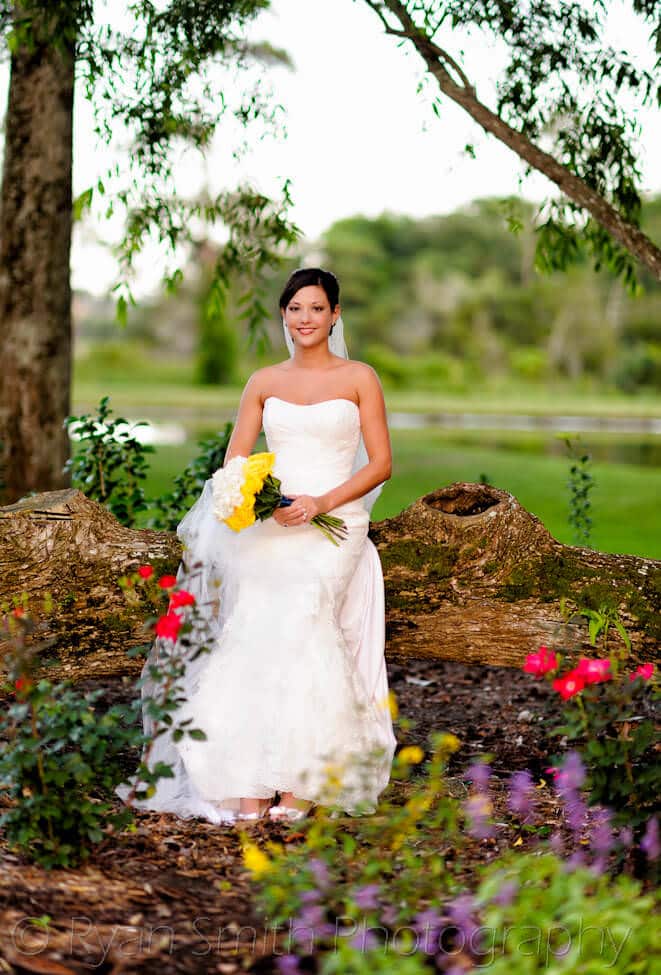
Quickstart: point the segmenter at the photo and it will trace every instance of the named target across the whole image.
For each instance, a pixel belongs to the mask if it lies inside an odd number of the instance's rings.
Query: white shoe
[[[271,806],[268,811],[269,817],[271,821],[287,820],[292,821],[297,821],[307,816],[309,810],[298,809],[298,808],[281,805]]]

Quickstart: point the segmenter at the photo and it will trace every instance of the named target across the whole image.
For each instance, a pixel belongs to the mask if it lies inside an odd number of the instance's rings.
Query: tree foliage
[[[661,105],[661,86],[657,70],[661,61],[661,7],[651,0],[632,0],[634,12],[649,25],[653,54],[648,65],[637,64],[625,50],[616,50],[603,39],[608,3],[596,0],[591,4],[551,0],[365,0],[381,19],[387,32],[413,43],[442,89],[435,101],[436,112],[444,95],[453,98],[486,129],[521,155],[529,170],[536,167],[559,185],[563,195],[547,199],[537,231],[537,263],[545,269],[564,269],[587,252],[597,267],[608,264],[633,288],[636,278],[634,255],[661,277],[661,251],[639,231],[641,176],[636,144],[639,131],[635,106]],[[455,48],[476,35],[501,42],[506,48],[506,63],[496,88],[494,110],[479,101],[471,77],[471,66]]]
[[[214,195],[205,192],[190,200],[175,190],[176,158],[186,149],[205,153],[221,126],[227,130],[228,157],[239,157],[247,145],[237,131],[274,132],[280,112],[258,67],[274,63],[289,64],[287,55],[265,43],[252,45],[244,39],[248,25],[270,0],[134,0],[122,10],[107,1],[97,5],[88,0],[13,3],[0,0],[0,27],[10,51],[46,36],[51,44],[75,44],[77,75],[94,110],[94,136],[101,143],[126,146],[126,157],[78,197],[73,210],[76,217],[98,202],[108,218],[119,210],[125,217],[125,232],[116,250],[121,272],[116,286],[119,318],[125,322],[136,259],[148,242],[157,241],[171,266],[164,280],[171,289],[180,284],[182,249],[216,225],[222,226],[228,243],[219,253],[216,270],[217,287],[223,291],[236,267],[253,288],[264,268],[277,261],[282,246],[296,239],[297,231],[285,216],[289,201],[288,184],[284,184],[281,201],[274,201],[249,186],[232,187]],[[263,311],[258,297],[247,316],[251,326],[256,329]]]

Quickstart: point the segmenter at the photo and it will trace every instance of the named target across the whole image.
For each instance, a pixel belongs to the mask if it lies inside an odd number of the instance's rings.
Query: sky
[[[214,192],[247,180],[267,194],[278,196],[284,179],[289,178],[294,205],[289,215],[312,242],[335,220],[358,213],[373,217],[386,211],[419,217],[449,212],[479,196],[518,194],[541,201],[553,188],[539,173],[523,180],[523,167],[516,156],[478,127],[463,111],[444,98],[439,119],[432,113],[433,80],[421,94],[416,90],[425,73],[420,58],[384,34],[377,17],[362,0],[272,0],[271,9],[261,14],[251,27],[250,37],[286,49],[294,63],[294,70],[273,67],[264,72],[265,81],[273,86],[275,100],[283,106],[281,131],[254,143],[249,153],[235,164],[228,156],[223,129],[205,162],[188,152],[176,166],[177,187],[181,193],[193,192],[206,182]],[[99,208],[75,228],[72,257],[72,285],[101,295],[113,281],[117,270],[111,255],[98,239],[110,240],[119,233],[120,225],[102,221]],[[77,97],[75,114],[74,191],[76,196],[103,176],[118,153],[98,147],[91,135],[92,113],[82,97]],[[493,106],[495,81],[504,57],[498,45],[481,37],[459,37],[455,34],[444,40],[454,54],[464,51],[463,64],[483,101]],[[614,0],[609,7],[608,31],[611,41],[635,54],[650,51],[646,27],[628,13],[628,4]],[[661,140],[653,136],[659,125],[651,110],[640,116],[643,134],[640,147],[644,191],[661,192]],[[164,267],[162,256],[154,250],[141,258],[135,291],[138,295],[154,288]],[[475,160],[464,152],[467,142],[475,146]],[[6,72],[1,95],[6,98]]]

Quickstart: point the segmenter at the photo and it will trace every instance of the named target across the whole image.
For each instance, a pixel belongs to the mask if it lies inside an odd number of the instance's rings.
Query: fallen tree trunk
[[[512,495],[488,485],[459,482],[421,498],[396,517],[371,524],[370,534],[381,556],[386,589],[387,657],[439,658],[517,667],[542,643],[555,648],[590,653],[585,619],[563,623],[560,599],[571,601],[571,606],[616,611],[631,636],[633,661],[654,660],[661,630],[661,562],[624,555],[613,555],[561,544]],[[126,657],[127,650],[148,640],[142,624],[149,608],[128,602],[116,580],[147,561],[160,573],[175,573],[181,554],[180,542],[172,532],[126,529],[102,506],[73,489],[37,495],[0,509],[0,604],[6,613],[23,592],[33,613],[41,617],[59,663],[49,672],[54,679],[69,676],[72,680],[116,674],[136,675],[141,659]],[[50,593],[58,608],[49,616],[40,603]],[[620,638],[611,626],[608,645],[620,646]]]

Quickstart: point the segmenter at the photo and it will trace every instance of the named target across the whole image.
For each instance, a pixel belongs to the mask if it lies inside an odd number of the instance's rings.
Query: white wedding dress
[[[174,778],[159,779],[156,794],[135,806],[221,822],[234,820],[241,797],[267,798],[284,791],[358,815],[375,811],[377,799],[388,783],[396,742],[391,719],[384,652],[385,626],[383,579],[377,551],[367,536],[370,514],[361,498],[333,510],[348,526],[348,535],[337,547],[313,524],[285,528],[271,518],[236,533],[213,518],[210,481],[177,530],[186,548],[179,576],[182,581],[191,565],[204,565],[204,571],[187,584],[206,608],[215,632],[212,650],[187,667],[186,700],[175,716],[206,732],[206,741],[185,737],[175,744],[168,733],[158,737],[149,765],[164,761],[174,765]],[[350,478],[360,439],[360,412],[353,400],[336,398],[302,406],[270,395],[264,403],[263,425],[269,451],[276,453],[274,474],[281,479],[283,493],[320,495]],[[150,734],[151,720],[143,709],[145,732]],[[150,655],[151,661],[164,641],[156,640]],[[116,791],[125,798],[130,788],[123,784]],[[143,699],[152,692],[148,682],[142,689]]]

